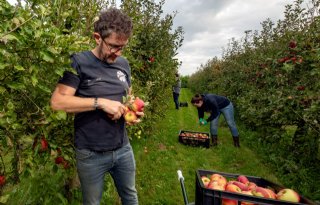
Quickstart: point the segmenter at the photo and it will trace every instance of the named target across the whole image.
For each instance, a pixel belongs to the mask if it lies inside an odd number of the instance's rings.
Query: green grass
[[[150,136],[144,136],[139,140],[135,138],[131,143],[135,154],[137,168],[136,179],[140,205],[167,205],[184,204],[182,192],[177,174],[177,170],[181,170],[185,179],[185,185],[189,201],[192,202],[195,200],[195,173],[197,169],[202,169],[233,173],[239,173],[247,175],[263,177],[279,184],[278,179],[274,176],[272,170],[265,165],[260,159],[257,154],[250,150],[245,144],[246,136],[249,136],[249,132],[239,129],[240,135],[241,148],[234,148],[231,134],[222,116],[219,128],[219,145],[215,147],[206,148],[186,146],[178,142],[178,135],[181,130],[187,130],[203,132],[209,132],[209,124],[201,127],[198,123],[198,118],[197,109],[190,104],[192,93],[187,89],[182,89],[180,97],[180,101],[189,103],[189,107],[182,107],[178,110],[176,110],[172,99],[168,99],[169,107],[165,112],[165,117],[159,121],[153,129]],[[37,188],[43,188],[42,192],[48,191],[54,192],[51,195],[45,194],[49,201],[53,197],[58,197],[54,193],[59,194],[57,191],[51,191],[58,186],[40,186],[35,179],[25,179],[26,183],[20,185],[24,189],[15,195],[23,199],[23,194],[30,192],[29,187]],[[108,204],[118,205],[120,202],[116,191],[109,174],[106,178],[105,190],[101,205]],[[74,202],[71,204],[78,204],[81,197],[80,188],[74,191]],[[42,183],[55,184],[57,179],[51,177]],[[37,197],[31,196],[30,200]],[[4,195],[0,200],[4,200]],[[11,192],[4,191],[6,194]],[[30,184],[36,185],[34,187]]]
[[[212,147],[208,149],[183,145],[178,142],[178,135],[180,130],[189,130],[203,132],[209,132],[209,124],[205,126],[199,126],[197,114],[197,109],[189,103],[192,93],[187,89],[182,89],[180,97],[180,101],[188,101],[189,107],[182,107],[178,110],[175,109],[174,104],[172,99],[172,104],[166,112],[166,117],[162,120],[154,127],[152,136],[147,136],[142,139],[133,141],[132,144],[135,154],[137,166],[137,186],[140,204],[184,204],[183,197],[179,181],[177,175],[177,170],[181,170],[185,179],[185,186],[187,191],[189,202],[195,201],[195,171],[198,169],[203,169],[257,176],[263,177],[272,181],[278,183],[277,178],[273,175],[271,170],[264,166],[257,155],[249,149],[246,146],[242,141],[240,149],[234,147],[231,134],[222,117],[219,129],[219,143],[218,147]],[[241,130],[239,130],[241,139],[245,138],[241,134]]]

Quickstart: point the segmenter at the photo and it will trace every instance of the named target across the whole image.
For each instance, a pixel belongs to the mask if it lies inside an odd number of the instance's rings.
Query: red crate
[[[180,130],[179,135],[179,142],[186,145],[195,146],[202,146],[208,148],[210,147],[210,134],[205,132],[201,132],[184,130]]]
[[[316,205],[315,203],[308,199],[300,195],[300,202],[298,203],[290,202],[279,200],[260,197],[225,191],[215,190],[209,189],[204,187],[203,182],[202,184],[201,176],[211,175],[215,173],[220,174],[225,177],[229,180],[231,179],[235,179],[241,174],[236,174],[220,172],[208,170],[196,170],[196,182],[195,205],[222,205],[222,198],[226,198],[238,201],[238,205],[241,205],[241,202],[248,202],[252,203],[256,205],[310,205]],[[250,181],[256,183],[256,185],[263,187],[269,187],[273,189],[277,192],[285,187],[279,185],[260,177],[250,176],[246,176]]]

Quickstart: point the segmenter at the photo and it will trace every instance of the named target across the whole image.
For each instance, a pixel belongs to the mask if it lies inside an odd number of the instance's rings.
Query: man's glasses
[[[110,44],[103,40],[103,41],[110,51],[110,52],[115,53],[116,53],[123,50],[125,47],[125,45],[121,46],[118,46]]]

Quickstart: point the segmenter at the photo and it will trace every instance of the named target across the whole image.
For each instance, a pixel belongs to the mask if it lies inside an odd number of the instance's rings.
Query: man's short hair
[[[133,28],[133,24],[131,18],[126,14],[119,9],[115,8],[109,8],[109,9],[101,11],[98,20],[94,22],[94,32],[96,32],[100,34],[100,35],[103,39],[108,37],[112,34],[110,33],[115,33],[123,37],[128,38],[131,36]]]

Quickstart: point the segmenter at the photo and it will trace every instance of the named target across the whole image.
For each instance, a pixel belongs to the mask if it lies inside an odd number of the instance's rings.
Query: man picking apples
[[[129,64],[127,60],[121,56],[124,48],[127,44],[132,32],[132,20],[120,10],[115,8],[111,8],[100,13],[99,17],[94,23],[94,31],[93,35],[96,45],[92,50],[85,51],[73,54],[71,58],[72,62],[71,65],[75,72],[65,72],[54,91],[51,100],[51,106],[53,110],[62,110],[71,113],[75,113],[74,124],[77,171],[80,179],[84,205],[95,205],[100,204],[103,191],[105,174],[110,173],[113,179],[120,197],[123,205],[131,205],[138,204],[137,191],[135,187],[135,175],[136,167],[132,149],[127,135],[126,126],[124,115],[126,107],[122,102],[122,98],[131,94],[131,73]],[[143,117],[143,111],[138,111],[134,113],[139,117]],[[138,119],[130,120],[130,125],[138,123]]]

